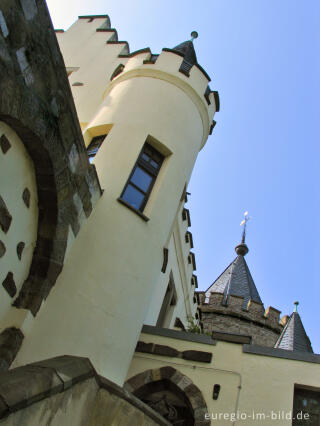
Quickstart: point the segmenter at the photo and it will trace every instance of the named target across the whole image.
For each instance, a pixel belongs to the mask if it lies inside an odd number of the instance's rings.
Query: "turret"
[[[283,327],[279,322],[280,311],[272,307],[265,309],[258,291],[252,277],[248,266],[246,262],[245,257],[249,250],[245,240],[246,234],[246,224],[249,218],[246,211],[245,218],[240,224],[244,225],[241,242],[235,248],[237,256],[225,270],[213,283],[206,291],[199,294],[201,319],[204,331],[209,333],[214,332],[228,332],[252,336],[252,342],[259,345],[272,347],[282,331]]]
[[[213,124],[213,116],[218,107],[218,95],[208,87],[210,78],[197,62],[195,54],[190,56],[190,49],[194,51],[192,40],[173,49],[164,49],[156,56],[148,48],[136,52],[120,51],[119,41],[110,39],[115,32],[106,17],[87,17],[81,17],[69,32],[59,34],[67,66],[79,69],[71,73],[70,80],[90,159],[96,168],[103,194],[87,222],[73,243],[72,249],[55,289],[40,312],[40,317],[19,354],[18,364],[51,357],[53,353],[65,353],[89,357],[100,374],[121,385],[125,378],[149,304],[161,274],[171,272],[165,268],[164,254],[178,216],[183,208],[185,189],[188,183],[199,151],[205,144]],[[193,271],[192,262],[187,267],[187,282],[188,288]],[[106,54],[110,49],[110,57],[106,60]],[[81,41],[81,49],[77,43],[77,39]],[[84,84],[74,86],[77,81]]]
[[[289,318],[279,338],[273,347],[287,350],[293,351],[314,353],[310,341],[305,331],[304,327],[297,309],[299,302],[295,302],[295,309]]]

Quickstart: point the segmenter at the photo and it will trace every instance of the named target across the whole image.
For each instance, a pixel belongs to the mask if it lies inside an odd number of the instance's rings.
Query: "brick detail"
[[[201,362],[210,363],[212,359],[212,353],[208,352],[192,350],[187,350],[181,352],[169,346],[150,343],[146,343],[139,340],[136,347],[136,352],[146,353],[170,357],[177,357],[182,358],[186,360]]]
[[[0,227],[4,233],[7,233],[10,227],[12,221],[12,217],[8,210],[5,202],[1,196],[0,197]]]
[[[30,206],[30,200],[31,196],[30,191],[28,188],[25,188],[22,195],[22,200],[23,198],[24,203],[28,209]]]
[[[209,296],[204,292],[198,292],[198,295],[200,303],[199,310],[204,333],[212,334],[212,332],[224,332],[243,335],[252,337],[252,343],[264,346],[273,347],[283,328],[283,323],[279,323],[279,317],[280,311],[271,307],[265,310],[263,304],[250,300],[245,308],[244,301],[243,297],[231,295],[226,302],[223,293],[211,292]]]
[[[62,269],[66,250],[69,230],[71,228],[75,236],[79,232],[83,219],[89,217],[94,205],[102,193],[94,166],[89,164],[86,150],[62,56],[57,42],[48,11],[44,2],[38,2],[33,11],[34,15],[33,19],[25,19],[24,7],[26,3],[19,0],[2,0],[1,8],[10,36],[3,39],[2,51],[7,52],[6,60],[0,62],[0,119],[12,128],[18,135],[24,144],[34,164],[38,193],[39,216],[37,240],[29,275],[25,281],[14,304],[18,308],[29,309],[35,316],[44,300],[48,295]],[[12,218],[0,198],[0,225],[4,233],[8,231]],[[28,67],[22,69],[16,52],[22,52]],[[29,205],[27,199],[23,197],[25,204]]]
[[[124,388],[131,392],[135,395],[139,394],[139,390],[146,385],[154,381],[154,377],[157,381],[162,380],[166,380],[172,384],[172,386],[177,388],[185,397],[190,404],[194,414],[195,426],[210,426],[210,420],[205,420],[205,415],[208,411],[206,403],[199,388],[186,376],[174,368],[167,366],[159,369],[151,370],[147,370],[131,378],[125,383]]]
[[[0,335],[0,371],[7,371],[15,358],[21,346],[24,337],[22,332],[18,329],[14,327],[10,328],[6,328]]]
[[[9,141],[5,135],[3,134],[0,138],[0,147],[4,155],[5,153],[6,155],[7,151],[11,148],[11,145]]]
[[[25,243],[23,242],[19,242],[17,245],[17,255],[19,260],[21,260],[22,256],[22,253],[24,249],[25,245]]]
[[[2,283],[2,285],[9,295],[10,297],[14,297],[17,291],[17,290],[13,276],[13,273],[9,271],[6,277]]]
[[[0,258],[3,257],[6,251],[6,248],[4,243],[0,240]]]
[[[182,351],[182,358],[188,360],[201,362],[210,363],[212,360],[212,353],[208,352],[192,350]]]

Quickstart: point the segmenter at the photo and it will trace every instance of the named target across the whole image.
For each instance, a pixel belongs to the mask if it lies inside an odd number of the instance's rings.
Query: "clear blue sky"
[[[146,47],[158,54],[163,47],[172,47],[189,38],[190,32],[195,29],[200,33],[195,43],[198,60],[212,78],[211,88],[220,92],[221,110],[215,117],[217,124],[205,147],[199,155],[189,187],[191,194],[189,204],[200,288],[206,289],[235,257],[234,246],[239,242],[241,234],[240,222],[244,211],[248,210],[253,219],[248,224],[247,242],[250,250],[246,259],[265,306],[271,305],[282,311],[282,315],[292,313],[294,300],[300,301],[299,311],[315,352],[320,353],[320,288],[318,268],[320,258],[319,223],[320,198],[319,191],[320,176],[319,115],[320,38],[319,34],[320,4],[318,0],[299,1],[295,0],[205,0],[119,1],[49,0],[48,4],[55,27],[67,29],[80,14],[109,14],[113,27],[118,29],[119,39],[129,41],[131,51]]]

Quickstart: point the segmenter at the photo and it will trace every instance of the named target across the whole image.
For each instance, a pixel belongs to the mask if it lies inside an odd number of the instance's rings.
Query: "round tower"
[[[118,56],[117,65],[112,69],[110,81],[101,94],[101,104],[84,129],[84,135],[104,193],[94,210],[74,241],[69,242],[70,249],[67,261],[54,289],[41,311],[27,342],[20,352],[17,363],[26,363],[34,360],[34,352],[38,359],[64,353],[88,356],[100,374],[122,386],[147,312],[148,306],[162,269],[164,248],[171,234],[177,212],[181,210],[186,186],[189,181],[199,150],[203,147],[213,127],[213,115],[219,108],[218,92],[212,92],[208,85],[210,78],[197,62],[192,40],[188,41],[172,49],[163,49],[160,55],[153,55],[149,49]],[[79,117],[81,122],[85,123],[85,117]]]
[[[244,257],[249,250],[245,242],[245,227],[244,229],[242,240],[240,244],[235,247],[237,256],[233,261],[205,292],[199,292],[199,296],[200,304],[199,308],[202,325],[204,332],[211,334],[213,338],[223,340],[232,339],[233,334],[237,338],[246,336],[251,343],[263,346],[273,347],[283,329],[283,325],[279,321],[280,311],[272,307],[265,309]]]

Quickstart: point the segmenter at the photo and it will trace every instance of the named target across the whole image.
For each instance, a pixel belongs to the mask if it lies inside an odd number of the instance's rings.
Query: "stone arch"
[[[75,236],[80,228],[81,220],[90,215],[94,202],[102,195],[94,166],[89,164],[84,143],[63,61],[47,9],[41,4],[33,6],[30,10],[25,8],[19,0],[13,0],[4,3],[2,10],[6,33],[2,41],[2,61],[0,61],[0,119],[14,130],[25,146],[34,164],[38,196],[39,215],[38,222],[37,241],[28,277],[24,283],[17,298],[14,302],[15,307],[29,309],[35,316],[40,308],[42,302],[48,295],[62,269],[67,246],[69,228]]]
[[[166,366],[155,369],[150,369],[138,374],[126,381],[124,388],[134,395],[145,402],[169,420],[174,426],[175,422],[174,418],[170,418],[170,407],[167,411],[167,416],[163,411],[157,409],[157,405],[145,400],[145,396],[158,392],[158,394],[166,390],[175,393],[180,400],[185,402],[186,406],[185,412],[191,414],[192,418],[185,418],[183,423],[176,423],[180,425],[210,426],[210,420],[206,419],[205,415],[208,411],[206,403],[200,390],[192,381],[192,380],[171,366]]]
[[[15,307],[30,309],[35,315],[40,307],[42,300],[46,297],[61,271],[67,244],[68,229],[59,218],[58,185],[57,165],[54,157],[62,154],[57,146],[55,150],[56,154],[46,148],[40,137],[31,129],[26,126],[14,117],[0,114],[0,121],[4,122],[12,128],[18,135],[25,146],[33,162],[35,170],[38,198],[38,203],[39,213],[38,222],[37,241],[30,269],[29,274],[17,298],[14,302]],[[53,144],[52,137],[48,131],[48,136]]]

